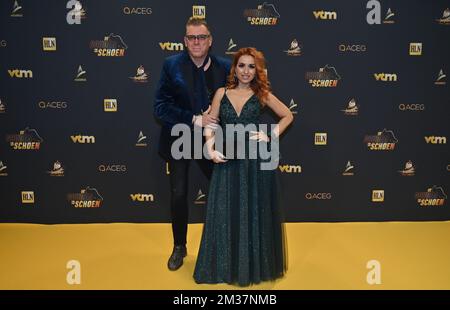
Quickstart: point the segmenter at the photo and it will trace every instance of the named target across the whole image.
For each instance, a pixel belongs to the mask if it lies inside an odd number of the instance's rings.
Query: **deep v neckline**
[[[232,107],[232,108],[235,113],[238,119],[241,115],[245,107],[250,100],[251,99],[252,99],[255,94],[254,92],[244,103],[242,107],[240,112],[238,113],[235,108],[235,107],[226,93],[225,91],[225,96],[226,96],[229,103]]]

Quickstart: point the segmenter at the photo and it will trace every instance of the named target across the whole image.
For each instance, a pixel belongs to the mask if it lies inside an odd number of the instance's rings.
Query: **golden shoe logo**
[[[91,136],[75,135],[77,136],[72,135],[71,138],[71,139],[73,142],[74,143],[87,144],[91,144],[95,143],[95,136]]]
[[[374,73],[374,76],[376,81],[391,82],[396,82],[398,79],[397,74],[393,73]]]
[[[8,175],[7,170],[6,172],[7,167],[8,166],[4,165],[2,161],[0,161],[0,176],[6,176]]]
[[[447,196],[444,191],[442,187],[440,187],[433,185],[433,187],[432,188],[428,188],[426,192],[418,192],[415,194],[415,198],[418,204],[423,207],[428,206],[440,206],[444,205],[447,198]]]
[[[29,129],[27,126],[25,129],[20,131],[19,134],[12,134],[6,136],[6,140],[10,145],[12,149],[17,150],[39,150],[43,139],[39,135],[35,129]]]
[[[345,109],[341,110],[345,115],[356,116],[358,115],[359,107],[360,106],[356,104],[356,101],[353,97],[348,103],[347,107]]]
[[[250,25],[263,26],[272,26],[277,24],[280,17],[280,15],[277,11],[274,5],[266,2],[265,1],[262,5],[258,5],[257,9],[248,9],[244,10],[244,16],[246,17],[247,21]]]
[[[70,193],[66,196],[71,205],[76,208],[98,208],[100,207],[103,200],[102,196],[98,193],[97,189],[93,188],[90,188],[89,185],[86,189],[82,189],[79,193]]]
[[[8,74],[9,72],[10,77],[15,78],[33,78],[33,74],[32,70],[14,69],[8,69]]]
[[[333,11],[326,11],[320,10],[322,11],[313,11],[313,14],[316,20],[318,19],[323,20],[337,20],[337,12]]]
[[[154,200],[154,195],[152,194],[144,194],[138,193],[136,194],[130,194],[130,197],[133,202],[153,202]]]
[[[289,49],[284,52],[286,52],[288,56],[300,56],[301,54],[301,46],[297,40],[295,39],[294,38],[291,42]]]
[[[403,176],[414,176],[415,174],[415,169],[411,160],[410,159],[407,163],[406,161],[405,167],[403,170],[397,171]]]
[[[377,150],[390,151],[394,150],[395,146],[398,141],[393,132],[394,131],[383,129],[382,131],[377,133],[377,135],[366,135],[363,141],[367,146],[369,150]]]
[[[56,177],[64,176],[64,169],[60,161],[56,160],[58,161],[54,162],[52,170],[46,172],[51,176],[58,176]]]
[[[128,47],[124,42],[120,35],[116,35],[112,33],[104,37],[104,40],[92,40],[90,43],[90,47],[97,56],[106,57],[121,57],[125,55],[125,52]]]
[[[426,136],[424,137],[427,144],[446,144],[446,137],[444,136]]]
[[[141,65],[137,68],[136,73],[137,74],[129,79],[131,79],[135,82],[140,83],[144,83],[148,82],[148,73],[147,73],[142,65]]]
[[[448,8],[446,8],[443,13],[441,18],[440,19],[436,19],[437,22],[442,25],[450,25],[450,9]]]
[[[306,72],[305,77],[309,84],[313,87],[337,87],[338,83],[338,82],[341,78],[334,67],[328,65],[328,64],[321,68],[320,68],[318,72]]]

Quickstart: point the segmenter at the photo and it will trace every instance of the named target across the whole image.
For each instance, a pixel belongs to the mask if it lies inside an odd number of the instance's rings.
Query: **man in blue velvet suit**
[[[170,178],[172,227],[174,242],[174,248],[168,262],[168,268],[175,271],[183,265],[183,258],[187,255],[186,242],[188,219],[188,207],[187,200],[189,159],[174,159],[171,154],[171,146],[177,137],[171,137],[171,129],[175,124],[182,123],[194,127],[214,126],[219,120],[209,115],[210,104],[216,90],[226,84],[226,80],[230,70],[231,63],[226,59],[209,54],[209,50],[212,44],[212,37],[206,21],[202,19],[190,18],[186,25],[186,33],[184,37],[184,41],[187,51],[167,58],[164,62],[158,87],[157,87],[154,105],[154,115],[160,120],[162,124],[159,146],[159,154],[169,162]],[[210,179],[213,168],[212,161],[203,158],[196,161],[206,177]]]

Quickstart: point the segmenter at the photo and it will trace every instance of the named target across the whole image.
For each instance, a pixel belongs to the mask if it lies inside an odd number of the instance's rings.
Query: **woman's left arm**
[[[280,119],[278,123],[273,130],[272,134],[276,139],[281,135],[290,124],[293,120],[293,115],[289,108],[284,104],[275,96],[271,93],[269,93],[265,102],[265,103]]]

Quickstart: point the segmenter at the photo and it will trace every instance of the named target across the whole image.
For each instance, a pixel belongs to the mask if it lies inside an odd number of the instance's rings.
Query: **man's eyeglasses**
[[[201,34],[199,35],[185,35],[186,39],[189,41],[195,41],[195,39],[199,40],[200,41],[204,41],[211,36],[207,34]]]

